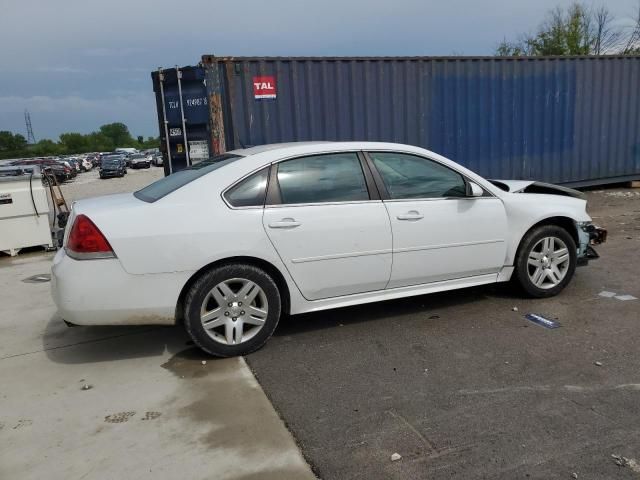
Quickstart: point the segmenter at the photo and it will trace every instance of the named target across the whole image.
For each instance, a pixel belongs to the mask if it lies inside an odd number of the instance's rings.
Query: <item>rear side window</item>
[[[356,153],[337,153],[304,157],[286,161],[279,163],[277,176],[282,204],[358,201],[369,200],[369,196],[360,162]]]
[[[134,193],[135,197],[143,201],[151,203],[156,201],[172,192],[197,179],[242,157],[234,154],[223,154],[197,164],[163,178]]]
[[[269,171],[269,166],[241,181],[226,192],[224,196],[228,203],[234,207],[255,207],[264,205]]]
[[[438,163],[428,159],[408,154],[387,152],[370,152],[369,154],[376,168],[380,174],[391,199],[466,197],[466,185],[462,175]]]

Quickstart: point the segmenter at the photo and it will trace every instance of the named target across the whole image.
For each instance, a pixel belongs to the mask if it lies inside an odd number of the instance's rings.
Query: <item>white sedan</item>
[[[513,277],[530,296],[545,297],[559,293],[572,278],[576,266],[598,256],[590,245],[604,241],[607,232],[592,224],[580,191],[529,181],[490,181],[433,152],[407,145],[366,142],[312,142],[262,146],[229,152],[162,179],[134,193],[120,194],[78,201],[73,206],[62,250],[56,254],[52,270],[53,296],[63,320],[77,325],[170,324],[182,321],[196,345],[216,356],[244,355],[264,345],[282,316],[506,281]]]

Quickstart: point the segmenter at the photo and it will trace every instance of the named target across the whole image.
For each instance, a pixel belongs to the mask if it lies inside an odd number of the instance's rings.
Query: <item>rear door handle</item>
[[[270,223],[267,225],[271,228],[277,228],[284,229],[293,228],[297,227],[301,225],[301,223],[296,221],[292,218],[285,218],[280,221]]]
[[[424,216],[419,213],[419,212],[415,210],[412,210],[404,214],[398,215],[397,218],[398,220],[409,221],[415,221],[424,218]]]

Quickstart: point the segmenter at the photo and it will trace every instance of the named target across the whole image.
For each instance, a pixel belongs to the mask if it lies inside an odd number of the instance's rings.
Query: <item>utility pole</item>
[[[30,116],[29,112],[25,108],[25,121],[27,133],[27,143],[31,145],[35,144],[36,143],[34,135]]]

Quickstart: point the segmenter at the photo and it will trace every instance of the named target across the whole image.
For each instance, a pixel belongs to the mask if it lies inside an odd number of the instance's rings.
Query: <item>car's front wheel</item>
[[[516,279],[525,292],[531,296],[540,298],[554,296],[564,289],[573,276],[575,270],[577,258],[576,244],[573,238],[564,228],[553,225],[545,225],[536,228],[527,233],[521,243],[516,260]]]
[[[215,356],[226,357],[248,354],[260,348],[272,334],[278,323],[281,311],[281,298],[276,282],[264,271],[251,265],[235,264],[212,269],[200,277],[192,286],[187,295],[185,305],[185,327],[192,339],[201,349]]]

